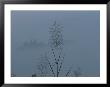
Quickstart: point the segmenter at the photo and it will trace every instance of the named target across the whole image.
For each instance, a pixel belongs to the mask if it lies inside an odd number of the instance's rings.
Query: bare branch
[[[52,49],[52,53],[54,57],[55,62],[57,62],[57,61],[54,51],[53,50],[55,49]]]
[[[60,65],[58,73],[58,76],[61,70],[64,58],[63,56],[63,58]]]
[[[66,74],[66,76],[70,76],[69,75],[72,69],[72,65]]]
[[[52,66],[49,60],[48,61],[48,57],[47,60],[49,64],[52,74],[55,76],[55,74]]]

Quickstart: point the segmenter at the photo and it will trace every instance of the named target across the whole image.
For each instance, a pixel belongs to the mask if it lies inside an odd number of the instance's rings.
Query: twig
[[[72,68],[72,65],[66,74],[67,77],[70,73]]]
[[[50,63],[47,57],[47,60],[48,62],[53,75],[55,76],[55,74],[53,70],[53,68]]]
[[[63,58],[59,68],[58,74],[58,76],[61,70],[64,58],[63,56]]]

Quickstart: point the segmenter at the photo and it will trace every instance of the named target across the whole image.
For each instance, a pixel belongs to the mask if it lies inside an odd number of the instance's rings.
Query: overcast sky
[[[54,21],[58,21],[56,22],[64,27],[62,32],[65,43],[64,47],[64,51],[66,55],[65,61],[66,61],[64,65],[67,67],[71,66],[72,63],[74,67],[74,69],[79,66],[82,70],[84,74],[83,76],[99,76],[100,70],[100,24],[100,11],[12,11],[11,14],[11,35],[12,42],[11,40],[12,45],[11,49],[12,54],[11,58],[12,62],[12,73],[14,73],[19,76],[29,76],[32,74],[31,73],[35,72],[36,66],[36,64],[38,60],[40,55],[45,50],[43,49],[47,49],[45,44],[48,43],[49,35],[49,29],[50,25],[52,25]],[[23,46],[24,42],[28,42],[31,40],[35,40],[39,43],[43,43],[42,45],[37,44],[39,46],[41,46],[41,48],[35,48],[37,49],[26,47],[25,49],[27,50],[19,49],[20,48]],[[45,45],[44,47],[43,44]]]

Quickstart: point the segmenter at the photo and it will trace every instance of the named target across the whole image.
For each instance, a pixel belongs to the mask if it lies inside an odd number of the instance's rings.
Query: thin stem
[[[52,48],[53,57],[54,55],[55,62],[57,62],[54,51],[53,50]]]
[[[58,74],[58,76],[61,70],[64,58],[63,56],[63,58],[59,68]]]
[[[56,63],[57,65],[57,78],[58,76],[58,62]]]
[[[48,59],[47,57],[47,60],[49,64],[52,74],[55,76],[55,72],[54,74],[53,68]]]

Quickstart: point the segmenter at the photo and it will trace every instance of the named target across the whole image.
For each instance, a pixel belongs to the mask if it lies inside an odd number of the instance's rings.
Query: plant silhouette
[[[63,34],[62,35],[63,30],[63,26],[62,26],[55,21],[54,22],[49,28],[49,36],[50,34],[48,43],[49,47],[49,51],[45,52],[45,54],[41,57],[42,61],[41,59],[39,63],[37,66],[37,68],[39,71],[40,73],[36,76],[42,76],[40,77],[45,76],[59,77],[62,70],[63,65],[65,57],[63,50],[64,49],[64,45]],[[66,77],[69,76],[72,71],[72,66],[68,69],[68,72],[67,70],[64,76]],[[77,73],[79,74],[77,75],[76,74],[76,72],[72,72],[77,76],[80,76],[79,75],[81,73]]]

